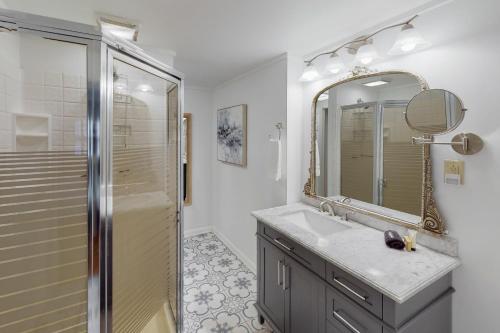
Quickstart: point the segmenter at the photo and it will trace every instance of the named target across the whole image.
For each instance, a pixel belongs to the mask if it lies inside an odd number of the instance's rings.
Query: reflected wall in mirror
[[[432,198],[432,179],[425,174],[430,168],[430,150],[424,146],[412,144],[412,137],[419,134],[406,123],[405,113],[408,103],[414,96],[427,89],[426,83],[415,75],[404,72],[384,72],[386,73],[365,74],[350,78],[328,87],[319,92],[313,102],[313,125],[311,157],[311,177],[305,188],[306,194],[339,202],[344,197],[350,198],[349,206],[384,217],[389,221],[416,227],[429,215],[425,210],[430,209],[434,217],[440,218]]]
[[[182,134],[183,154],[182,158],[183,168],[183,175],[184,205],[189,207],[192,203],[192,115],[189,113],[184,113],[183,118],[183,129]]]
[[[465,110],[461,101],[457,96],[450,92],[442,89],[431,89],[422,92],[412,98],[406,110],[406,121],[409,126],[419,132],[426,134],[433,135],[446,133],[458,127],[463,120]]]

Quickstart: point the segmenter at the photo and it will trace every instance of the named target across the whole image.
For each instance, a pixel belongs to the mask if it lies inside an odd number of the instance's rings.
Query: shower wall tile
[[[22,82],[26,84],[30,84],[43,85],[44,83],[44,76],[43,72],[31,71],[24,71],[22,77]]]
[[[53,116],[62,116],[63,114],[63,103],[61,102],[44,102],[44,112]]]
[[[79,117],[83,115],[83,108],[81,104],[79,103],[66,103],[66,101],[63,105],[63,115],[66,117]]]
[[[45,86],[51,86],[62,87],[62,81],[63,83],[62,74],[63,73],[47,72],[45,73],[44,74],[44,82]]]
[[[0,92],[0,111],[5,111],[6,109],[6,96],[4,92]]]
[[[38,100],[40,101],[44,99],[44,89],[42,85],[39,85],[25,84],[23,88],[23,95],[25,99],[32,100]]]
[[[87,80],[86,76],[80,76],[80,88],[85,89],[87,89]]]
[[[5,93],[6,93],[6,76],[2,74],[0,74],[0,94]]]
[[[63,89],[60,87],[52,87],[46,86],[45,89],[45,100],[48,101],[63,101]]]
[[[63,129],[63,117],[58,116],[55,116],[51,117],[51,127],[52,131],[62,131]]]
[[[80,88],[80,76],[76,75],[68,74],[63,74],[63,86],[66,88]]]
[[[11,129],[11,120],[12,122],[11,114],[7,112],[1,111],[0,112],[0,130],[5,130],[10,131]]]
[[[44,104],[42,101],[24,100],[23,105],[23,112],[28,113],[36,113],[40,114],[44,113]]]
[[[64,101],[67,102],[71,102],[78,103],[82,101],[82,97],[81,90],[79,89],[68,88],[64,88]]]

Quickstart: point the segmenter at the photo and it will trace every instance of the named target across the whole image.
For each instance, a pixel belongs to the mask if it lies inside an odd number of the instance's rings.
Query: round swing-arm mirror
[[[461,99],[454,94],[448,91],[441,89],[429,89],[421,92],[411,99],[407,106],[405,114],[406,121],[409,127],[424,134],[431,135],[435,135],[447,133],[457,128],[463,120],[465,111]]]

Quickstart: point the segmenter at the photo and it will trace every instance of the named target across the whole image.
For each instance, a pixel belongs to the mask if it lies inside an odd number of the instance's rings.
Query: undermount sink
[[[332,218],[324,215],[320,213],[313,212],[309,210],[302,210],[291,213],[287,213],[280,216],[284,224],[285,223],[289,223],[293,224],[299,228],[323,238],[335,233],[336,233],[350,229],[350,227],[344,224],[339,222]]]

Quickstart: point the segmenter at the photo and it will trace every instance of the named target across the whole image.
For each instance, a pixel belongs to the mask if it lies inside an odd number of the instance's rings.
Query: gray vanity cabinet
[[[259,239],[259,252],[258,305],[261,309],[260,313],[265,313],[267,319],[277,332],[296,333],[324,333],[325,319],[325,287],[324,282],[296,261],[284,253],[274,245],[264,239]]]
[[[285,290],[283,286],[283,278],[285,267],[285,254],[267,241],[259,239],[259,258],[258,256],[259,266],[258,291],[259,305],[269,318],[268,318],[276,327],[280,332],[284,332],[285,314]]]
[[[453,291],[451,284],[451,273],[436,281],[402,304],[397,303],[350,274],[332,264],[265,224],[259,222],[257,235],[258,249],[258,294],[256,306],[262,323],[265,319],[276,333],[451,333],[451,295]]]
[[[323,281],[313,274],[292,258],[287,256],[285,259],[285,280],[285,333],[305,333],[303,332],[317,333],[324,332],[325,320],[325,299],[324,297],[326,289]]]

